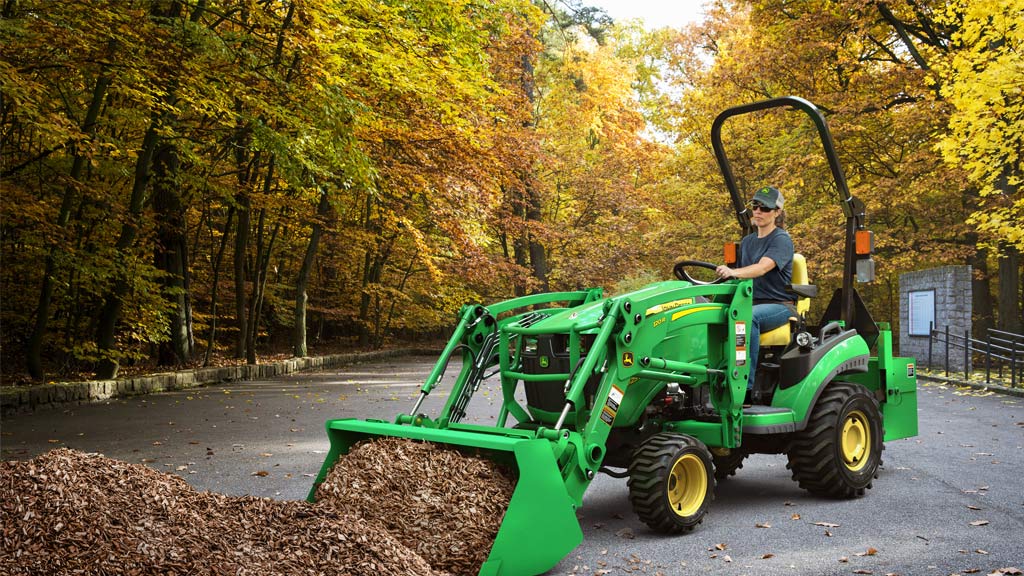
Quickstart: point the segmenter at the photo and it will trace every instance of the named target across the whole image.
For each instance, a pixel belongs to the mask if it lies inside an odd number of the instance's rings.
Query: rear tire
[[[647,439],[636,451],[630,464],[628,485],[632,505],[639,518],[655,531],[668,534],[676,534],[693,530],[703,519],[714,496],[715,481],[712,455],[703,443],[692,437],[678,433],[661,432]]]
[[[878,401],[866,388],[858,384],[834,382],[827,385],[813,409],[806,428],[796,435],[788,455],[793,477],[801,487],[814,494],[839,498],[852,498],[863,495],[871,486],[881,462],[883,431]]]

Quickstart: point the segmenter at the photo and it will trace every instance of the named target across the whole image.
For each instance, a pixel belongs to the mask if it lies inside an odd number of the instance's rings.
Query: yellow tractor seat
[[[760,334],[760,346],[787,346],[791,340],[792,327],[798,321],[798,317],[790,317],[789,322],[777,328]],[[799,286],[804,289],[798,292],[805,293],[813,293],[817,290],[807,290],[809,282],[805,257],[801,254],[794,254],[792,265],[792,276],[791,281],[795,288]],[[810,303],[810,298],[802,295],[797,297],[796,304],[797,313],[802,317],[809,311]]]

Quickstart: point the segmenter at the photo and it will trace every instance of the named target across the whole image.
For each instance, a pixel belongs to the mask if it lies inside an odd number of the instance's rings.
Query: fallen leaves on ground
[[[626,527],[616,532],[616,536],[626,539],[634,539],[635,535],[631,528]]]

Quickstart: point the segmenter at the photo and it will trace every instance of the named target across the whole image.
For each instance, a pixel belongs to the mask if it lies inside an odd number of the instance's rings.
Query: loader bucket
[[[331,447],[308,498],[314,500],[317,487],[323,482],[336,460],[358,442],[377,437],[395,437],[427,441],[465,449],[515,469],[517,476],[516,486],[487,560],[480,569],[479,576],[533,576],[550,570],[582,541],[582,532],[575,514],[575,504],[567,491],[549,440],[534,438],[530,432],[500,428],[473,427],[469,430],[429,428],[370,420],[341,419],[328,421],[326,425]]]

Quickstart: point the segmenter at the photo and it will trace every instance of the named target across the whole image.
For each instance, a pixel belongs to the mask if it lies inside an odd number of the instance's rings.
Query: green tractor
[[[824,118],[811,103],[791,96],[727,109],[713,122],[712,141],[743,232],[753,229],[721,143],[721,125],[734,116],[776,107],[796,108],[808,114],[816,126],[834,177],[847,223],[844,279],[818,324],[812,325],[802,316],[817,290],[806,281],[806,265],[800,257],[794,266],[794,289],[801,314],[788,325],[762,335],[755,403],[745,405],[749,367],[746,340],[753,305],[751,280],[702,282],[691,277],[695,267],[715,267],[708,263],[688,261],[675,265],[676,280],[658,282],[632,292],[605,298],[599,289],[530,295],[490,305],[464,305],[452,336],[409,413],[398,415],[394,421],[343,419],[326,422],[331,447],[309,499],[339,457],[359,441],[381,437],[400,437],[451,445],[507,465],[517,474],[517,485],[481,576],[537,575],[551,569],[583,540],[575,512],[598,472],[628,478],[629,498],[639,518],[657,532],[687,533],[703,520],[713,498],[716,481],[734,473],[750,453],[786,453],[794,480],[811,493],[840,498],[861,496],[877,475],[884,441],[917,435],[917,397],[913,359],[893,357],[890,326],[874,322],[854,289],[854,279],[873,280],[870,234],[864,229],[865,205],[850,195]],[[468,404],[485,379],[499,377],[503,401],[493,427],[464,422]],[[433,418],[419,412],[423,401],[436,387],[450,361],[458,356],[462,366],[443,409]]]

